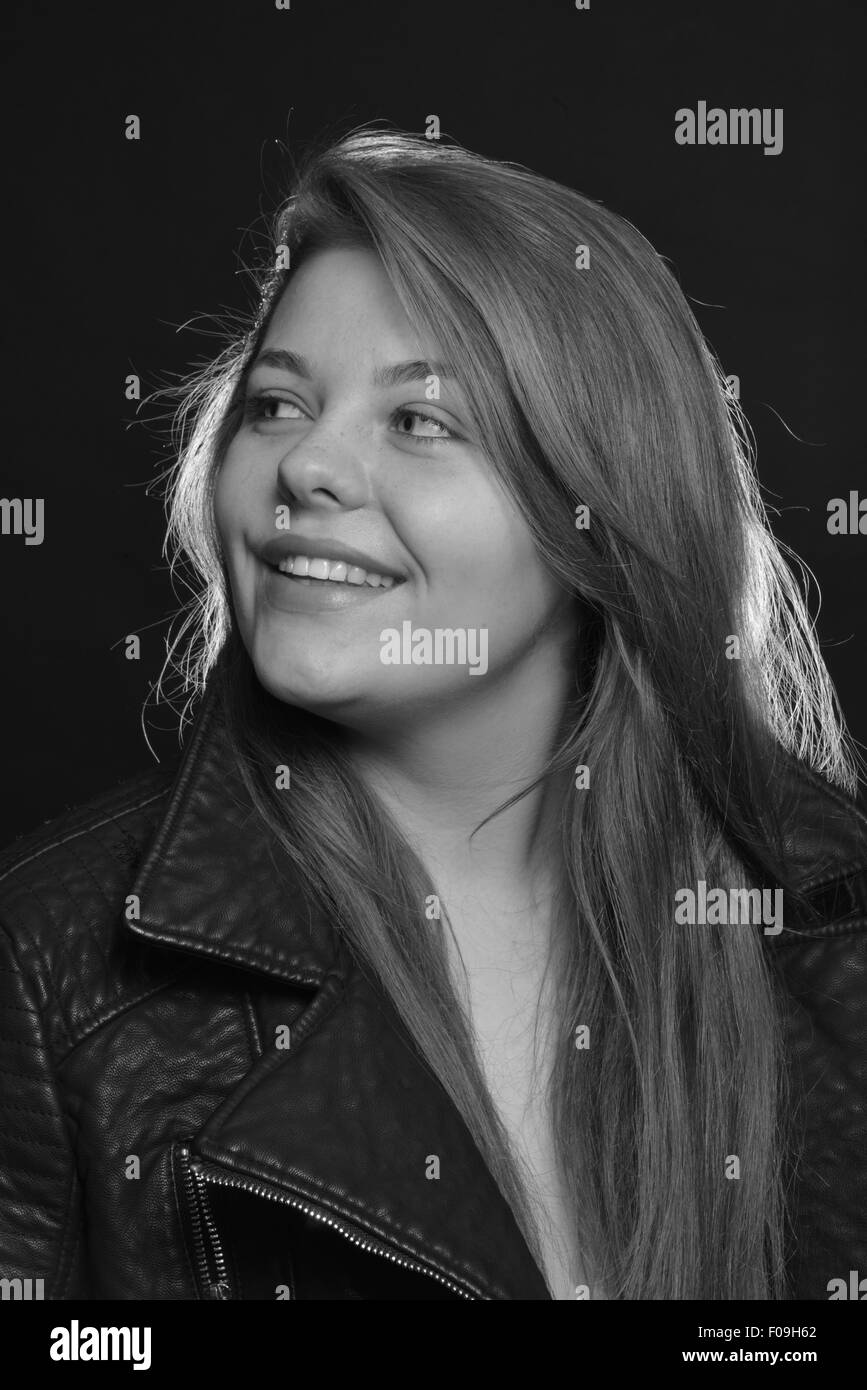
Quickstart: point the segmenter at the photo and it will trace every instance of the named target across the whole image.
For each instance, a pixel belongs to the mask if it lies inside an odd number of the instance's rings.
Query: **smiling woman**
[[[489,465],[454,377],[434,371],[418,354],[439,355],[438,343],[420,342],[378,257],[371,249],[340,246],[307,253],[281,296],[239,390],[241,422],[226,450],[215,488],[214,505],[239,633],[261,685],[284,703],[334,718],[360,732],[388,724],[391,737],[419,743],[423,708],[428,738],[448,724],[451,746],[465,683],[451,665],[383,667],[380,632],[407,618],[431,631],[454,626],[487,627],[494,635],[486,697],[473,702],[472,720],[513,721],[520,703],[532,698],[548,741],[569,687],[567,656],[575,641],[574,600],[549,571],[519,510]],[[435,407],[426,402],[424,392],[432,376],[438,389]],[[515,576],[520,574],[520,602],[516,602]],[[291,574],[279,562],[293,556]],[[330,561],[343,564],[332,577]]]
[[[832,1281],[867,1259],[862,1128],[867,834],[854,801],[855,763],[800,591],[769,529],[746,446],[743,419],[679,289],[659,256],[626,220],[529,170],[400,133],[361,131],[309,157],[274,225],[275,255],[250,330],[185,387],[178,460],[169,482],[169,543],[195,590],[170,655],[190,701],[203,697],[176,777],[149,775],[6,856],[0,898],[10,940],[2,984],[23,1035],[22,1100],[43,1127],[31,1140],[2,1137],[0,1164],[16,1213],[0,1230],[2,1268],[53,1280],[51,1297],[641,1299],[825,1298]],[[773,926],[680,907],[710,900],[775,903]],[[116,847],[117,834],[136,847],[134,872]],[[71,1138],[62,1121],[71,1096],[79,1119]]]

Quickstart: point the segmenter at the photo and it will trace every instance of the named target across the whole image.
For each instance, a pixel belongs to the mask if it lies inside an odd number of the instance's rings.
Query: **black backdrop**
[[[491,156],[516,160],[572,185],[628,217],[670,261],[727,373],[736,374],[758,447],[758,468],[777,534],[808,562],[822,587],[819,634],[851,728],[861,742],[867,737],[863,691],[867,637],[863,581],[867,536],[828,534],[827,500],[867,485],[861,437],[863,360],[862,73],[865,25],[860,3],[593,0],[584,12],[570,0],[407,4],[370,0],[293,0],[287,11],[266,0],[40,4],[7,10],[3,23],[7,343],[2,496],[45,498],[45,539],[38,547],[13,534],[0,537],[4,625],[2,842],[153,763],[139,722],[142,704],[162,665],[167,621],[176,607],[162,555],[163,517],[159,497],[145,486],[170,457],[158,436],[136,423],[123,380],[136,371],[147,393],[214,349],[214,340],[186,324],[199,315],[246,307],[251,292],[241,266],[256,246],[253,231],[278,200],[287,147],[376,118],[419,131],[434,112],[445,136]],[[674,141],[675,111],[702,101],[717,107],[783,108],[784,144],[778,156],[750,146],[680,146]],[[177,747],[166,708],[150,716],[151,739],[163,759]],[[142,636],[141,661],[125,660],[125,634]],[[141,140],[124,139],[125,116],[141,117]]]

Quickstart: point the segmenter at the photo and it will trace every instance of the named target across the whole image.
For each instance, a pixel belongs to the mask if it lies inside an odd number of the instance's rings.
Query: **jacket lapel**
[[[310,902],[291,862],[261,823],[238,772],[211,691],[182,758],[165,814],[130,891],[139,899],[139,919],[126,922],[129,930],[151,941],[193,952],[319,992],[292,1034],[289,1049],[270,1048],[206,1123],[192,1145],[201,1158],[325,1210],[380,1244],[460,1285],[472,1297],[496,1299],[548,1299],[548,1289],[511,1212],[455,1105],[425,1063],[389,1001],[356,964],[326,915]]]
[[[338,939],[328,919],[306,898],[292,863],[260,823],[233,759],[213,690],[208,695],[176,774],[166,813],[146,853],[130,893],[138,899],[139,918],[127,921],[128,928],[143,937],[243,966],[306,987],[319,988],[337,958]]]
[[[457,1109],[414,1051],[391,1007],[356,970],[335,991],[335,1001],[325,1017],[286,1053],[274,1049],[208,1121],[195,1140],[195,1149],[205,1159],[281,1190],[339,1218],[342,1223],[456,1283],[474,1297],[496,1299],[546,1299],[548,1291],[512,1216]]]

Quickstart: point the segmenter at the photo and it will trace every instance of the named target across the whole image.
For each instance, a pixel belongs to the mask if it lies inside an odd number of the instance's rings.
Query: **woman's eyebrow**
[[[385,388],[408,384],[434,376],[440,379],[453,378],[453,374],[445,364],[433,363],[418,358],[376,369],[372,378],[376,386]],[[270,366],[291,372],[305,380],[312,380],[315,374],[306,359],[300,354],[283,349],[268,349],[260,353],[251,365],[251,369],[260,366]]]

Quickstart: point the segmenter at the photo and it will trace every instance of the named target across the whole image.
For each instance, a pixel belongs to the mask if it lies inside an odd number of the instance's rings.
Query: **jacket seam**
[[[252,1057],[255,1063],[263,1054],[264,1050],[257,1020],[251,991],[247,990],[244,995],[244,1004]]]
[[[64,1262],[63,1257],[68,1244],[65,1239],[61,1247],[61,1256],[58,1267],[58,1292],[61,1299],[65,1298],[75,1265],[75,1261],[83,1232],[84,1222],[83,1218],[74,1224],[74,1235],[66,1262],[66,1269],[61,1280],[60,1273]],[[74,1194],[74,1185],[78,1180],[77,1168],[73,1164],[72,1181]]]
[[[72,974],[77,980],[80,987],[84,987],[79,966],[72,961],[69,948],[61,932],[54,934],[55,958],[51,958],[44,952],[26,921],[22,918],[20,926],[43,965],[50,994],[55,1006],[56,1013],[68,1042],[71,1042],[72,1035],[61,1002],[55,979],[55,966],[59,963],[57,958],[62,956]],[[53,927],[59,926],[58,920],[53,910],[43,899],[33,884],[24,881],[21,886],[37,903],[41,912]],[[80,919],[82,916],[81,909],[73,896],[63,885]],[[107,961],[103,954],[102,959],[103,968],[107,969]]]
[[[52,969],[49,961],[26,920],[22,919],[20,923],[20,930],[42,966],[43,975],[49,996],[53,1003],[55,1016],[66,1038],[67,1042],[71,1041],[71,1034],[57,993]],[[30,885],[24,885],[53,924],[53,915]],[[16,959],[15,942],[9,929],[5,928],[13,953]],[[40,1029],[43,1029],[45,1021],[40,1009],[36,1009],[40,1022]]]
[[[92,823],[88,823],[67,835],[51,842],[27,857],[13,862],[7,869],[0,873],[0,884],[12,874],[51,851],[59,848],[83,835],[92,833],[107,824],[116,824],[118,815],[133,814],[167,795],[167,789],[163,789],[151,796],[129,807],[119,807],[117,811],[109,814]]]
[[[201,712],[200,721],[193,737],[185,752],[183,761],[170,792],[168,804],[155,837],[150,844],[147,856],[139,871],[137,881],[145,880],[150,876],[153,860],[166,842],[173,830],[182,808],[187,802],[190,788],[200,751],[213,722],[214,714],[214,704],[206,702]]]
[[[105,1015],[97,1017],[93,1016],[82,1025],[82,1029],[74,1039],[69,1035],[70,1047],[57,1061],[58,1068],[65,1065],[79,1046],[89,1040],[92,1036],[124,1013],[165,990],[170,989],[183,980],[192,971],[190,966],[172,978],[137,995],[125,999]]]
[[[192,942],[180,933],[159,932],[149,928],[146,932],[139,932],[134,923],[130,923],[128,928],[141,939],[173,948],[181,947],[211,959],[227,962],[247,970],[261,967],[270,974],[274,972],[275,954],[272,950],[249,947],[239,950],[228,949],[223,944],[211,946],[199,939]],[[288,983],[318,989],[327,981],[328,973],[322,976],[317,972],[313,979],[309,975],[299,979],[297,975],[297,966],[287,961],[290,970],[295,970],[296,974],[287,974],[281,970],[279,977]],[[329,966],[329,973],[333,968],[333,961]]]
[[[867,865],[862,864],[857,867],[847,869],[824,878],[817,874],[814,878],[809,878],[799,885],[802,892],[810,892],[839,883],[856,880],[867,874]]]
[[[59,1290],[64,1291],[67,1285],[72,1267],[71,1257],[68,1253],[70,1242],[74,1238],[72,1253],[73,1258],[78,1245],[80,1222],[73,1223],[69,1220],[78,1181],[77,1166],[73,1158],[70,1175],[68,1195],[65,1206],[61,1241],[54,1281]]]
[[[88,919],[88,915],[69,885],[63,877],[56,875],[56,882],[72,905],[85,934],[92,942],[99,955],[107,978],[111,979],[112,973],[104,946]],[[70,850],[70,854],[74,860],[92,879],[103,902],[111,909],[112,905],[105,891],[87,866],[74,851]],[[56,922],[54,915],[38,895],[30,884],[23,885],[36,897],[45,912]],[[84,990],[85,986],[80,967],[81,956],[78,952],[74,970],[80,986]],[[61,935],[58,940],[62,945],[68,964],[73,966],[73,959],[64,939]]]
[[[114,905],[106,892],[103,884],[86,861],[74,848],[68,851],[74,860],[84,871],[92,882],[97,892],[110,911]],[[105,848],[100,842],[100,850]],[[68,887],[69,896],[73,896]]]
[[[776,949],[806,943],[810,943],[823,940],[836,942],[849,937],[860,937],[867,926],[867,916],[848,921],[823,923],[820,927],[812,930],[808,928],[799,931],[794,928],[785,928],[785,934],[776,943]]]
[[[36,1146],[54,1150],[66,1151],[66,1145],[49,1141],[37,1140],[26,1134],[4,1127],[4,1136],[16,1139],[24,1140],[28,1143]],[[54,1118],[49,1112],[34,1111],[24,1107],[13,1106],[4,1104],[3,1109],[26,1114],[34,1114],[45,1117]]]

